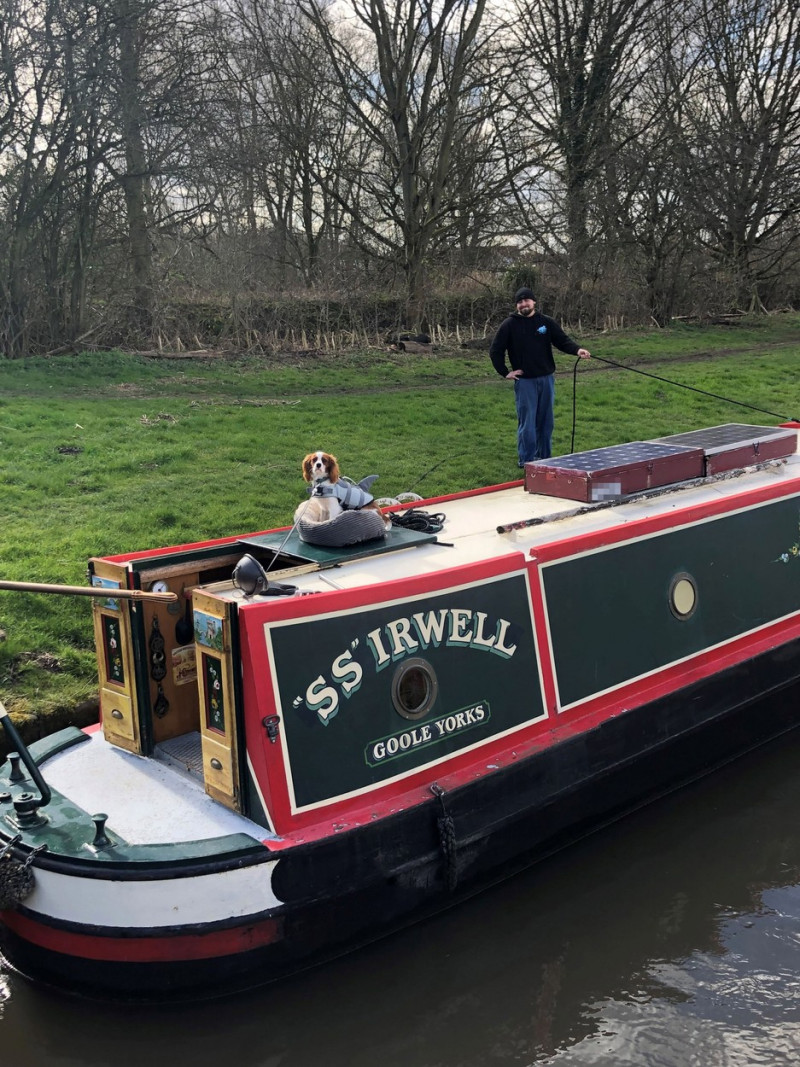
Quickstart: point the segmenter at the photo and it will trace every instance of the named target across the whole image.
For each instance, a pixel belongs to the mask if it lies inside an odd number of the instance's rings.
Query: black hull
[[[269,982],[347,951],[451,905],[574,841],[797,726],[800,696],[800,641],[796,641],[607,721],[597,727],[511,764],[484,778],[391,817],[281,854],[272,884],[283,906],[281,940],[253,951],[187,962],[125,963],[124,938],[119,939],[119,958],[100,961],[64,955],[30,943],[2,926],[3,950],[16,969],[40,981],[96,996],[113,989],[115,997],[137,998],[214,996]]]

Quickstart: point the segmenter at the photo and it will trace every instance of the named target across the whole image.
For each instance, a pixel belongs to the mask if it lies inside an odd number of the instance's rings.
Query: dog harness
[[[378,475],[369,475],[356,484],[348,478],[342,477],[335,483],[324,481],[308,489],[310,496],[336,497],[344,510],[356,510],[364,507],[373,501],[374,497],[368,492]]]

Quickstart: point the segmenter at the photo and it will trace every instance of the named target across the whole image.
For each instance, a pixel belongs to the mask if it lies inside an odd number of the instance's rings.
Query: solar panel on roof
[[[785,458],[797,451],[797,436],[796,431],[779,427],[754,426],[746,424],[731,423],[654,439],[654,442],[698,447],[703,449],[705,455],[704,474],[711,475],[769,460]]]
[[[704,457],[703,449],[653,442],[638,441],[525,464],[525,487],[529,492],[590,502],[600,501],[655,487],[702,476]]]

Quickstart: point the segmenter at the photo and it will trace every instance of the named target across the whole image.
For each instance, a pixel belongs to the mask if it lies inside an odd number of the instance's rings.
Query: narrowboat
[[[772,427],[731,424],[529,463],[518,482],[342,514],[315,529],[312,524],[90,559],[89,574],[99,675],[100,723],[85,730],[70,726],[26,748],[0,704],[0,716],[15,750],[0,768],[0,945],[9,965],[35,980],[87,995],[139,998],[214,996],[281,978],[431,915],[797,725],[800,715],[800,423]]]

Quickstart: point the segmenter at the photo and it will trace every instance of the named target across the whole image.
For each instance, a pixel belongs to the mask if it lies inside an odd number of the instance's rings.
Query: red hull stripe
[[[124,936],[119,931],[106,935],[63,930],[47,926],[17,912],[1,912],[0,920],[20,938],[47,950],[76,958],[125,963],[178,962],[231,956],[266,946],[281,939],[281,922],[277,919],[269,919],[253,924],[221,930],[159,936]]]

